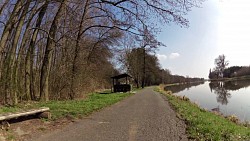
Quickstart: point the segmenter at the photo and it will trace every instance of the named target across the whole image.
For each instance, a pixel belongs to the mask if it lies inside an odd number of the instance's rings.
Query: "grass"
[[[0,107],[0,114],[7,113],[18,112],[16,111],[20,110],[20,108],[15,106],[14,107],[10,106],[6,107]]]
[[[186,98],[182,98],[172,95],[172,94],[162,90],[162,89],[158,87],[157,91],[161,93],[167,97],[169,101],[176,111],[178,116],[186,122],[187,126],[187,131],[189,138],[196,140],[227,140],[225,141],[233,140],[231,141],[240,140],[250,140],[250,128],[244,126],[239,124],[237,124],[221,116],[205,110],[192,103]]]
[[[133,94],[128,93],[106,93],[104,94],[94,93],[89,95],[86,99],[82,100],[72,100],[58,101],[40,102],[28,104],[28,106],[21,105],[21,104],[14,107],[0,107],[0,114],[12,112],[16,112],[22,109],[26,109],[42,107],[49,107],[52,115],[52,119],[54,120],[59,118],[68,117],[78,118],[79,117],[88,115],[95,111],[99,110],[103,108],[111,105]]]
[[[49,107],[52,115],[52,120],[56,120],[56,119],[68,117],[73,118],[79,118],[90,114],[105,107],[109,106],[129,96],[134,95],[131,93],[110,93],[110,91],[104,91],[106,92],[89,94],[89,95],[86,99],[80,100],[71,100],[59,101],[39,102],[32,102],[19,104],[13,107],[0,107],[0,114],[7,113],[16,112],[24,109],[28,109],[42,107]],[[12,130],[6,130],[6,140],[16,140],[16,138],[15,132],[14,134]],[[37,129],[41,131],[43,131],[47,129],[43,127],[41,127]],[[49,119],[41,119],[45,121]],[[0,132],[0,137],[1,135],[1,130]]]
[[[100,94],[96,93],[88,96],[88,98],[84,100],[79,100],[59,101],[51,101],[44,103],[40,103],[36,106],[41,107],[49,107],[52,115],[52,118],[55,119],[67,116],[77,117],[91,114],[93,112],[99,110],[103,108],[111,105],[131,95],[132,94],[126,93],[122,93],[116,94],[118,93],[108,94]]]

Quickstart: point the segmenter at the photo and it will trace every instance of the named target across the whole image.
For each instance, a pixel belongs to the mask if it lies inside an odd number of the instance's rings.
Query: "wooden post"
[[[38,117],[41,118],[51,119],[51,113],[48,111],[40,113],[39,112]]]
[[[113,80],[113,91],[111,87],[111,92],[114,92],[114,87],[115,83],[114,82],[114,78],[112,78]]]

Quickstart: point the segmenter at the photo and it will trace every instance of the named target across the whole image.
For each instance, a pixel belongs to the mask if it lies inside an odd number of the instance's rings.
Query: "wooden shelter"
[[[121,74],[116,76],[111,77],[113,80],[113,88],[112,92],[126,92],[131,91],[131,85],[129,83],[130,78],[132,78],[129,74],[123,73],[125,74]]]

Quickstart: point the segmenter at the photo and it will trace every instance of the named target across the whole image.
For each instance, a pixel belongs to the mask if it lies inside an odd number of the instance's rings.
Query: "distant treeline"
[[[165,84],[181,83],[190,83],[195,82],[204,81],[204,78],[196,78],[198,77],[192,78],[188,76],[184,77],[184,76],[177,75],[173,75],[169,72],[171,71],[162,70],[162,83]]]
[[[149,51],[142,48],[136,48],[129,51],[128,50],[125,56],[125,59],[121,59],[126,62],[122,63],[126,65],[124,70],[128,70],[125,72],[128,72],[133,78],[134,82],[134,86],[135,86],[139,88],[140,87],[163,84],[182,83],[187,83],[200,81],[204,81],[204,79],[202,78],[191,78],[187,76],[186,77],[178,75],[172,75],[169,69],[162,69],[159,63],[159,62],[158,58]]]
[[[223,78],[228,78],[239,77],[246,76],[250,75],[250,67],[248,66],[231,66],[233,67],[226,68],[223,72]],[[212,79],[216,79],[220,78],[219,74],[216,70],[212,71],[210,70],[209,74],[209,78]]]

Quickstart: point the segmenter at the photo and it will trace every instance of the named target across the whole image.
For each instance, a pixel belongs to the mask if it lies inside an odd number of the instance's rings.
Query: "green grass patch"
[[[75,118],[80,116],[87,115],[91,114],[93,112],[103,108],[111,105],[133,94],[125,93],[119,93],[105,94],[101,94],[95,93],[90,95],[89,95],[87,99],[83,100],[78,100],[58,101],[51,101],[44,103],[39,103],[35,106],[40,107],[49,107],[52,115],[52,119],[55,119],[67,116],[71,116]]]
[[[234,123],[225,118],[221,116],[205,110],[190,102],[189,100],[178,97],[157,88],[157,91],[161,93],[167,97],[169,101],[176,111],[178,116],[184,120],[186,122],[187,126],[187,131],[189,138],[196,140],[227,140],[225,141],[233,140],[231,141],[240,140],[250,140],[250,128],[245,126]]]
[[[90,114],[93,112],[103,108],[111,105],[127,97],[133,95],[130,93],[111,93],[107,91],[106,90],[105,94],[94,93],[89,95],[86,99],[80,100],[71,100],[59,101],[39,102],[32,102],[24,104],[19,104],[15,106],[11,107],[0,107],[0,114],[17,112],[24,109],[29,109],[43,107],[49,107],[52,115],[52,119],[56,119],[68,116],[70,117],[77,118],[81,116],[85,116]]]
[[[0,107],[0,114],[9,113],[11,113],[16,112],[20,110],[20,108],[15,106],[10,106],[6,107],[2,106],[4,107]]]

